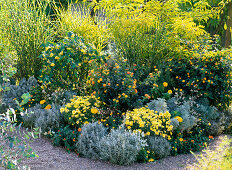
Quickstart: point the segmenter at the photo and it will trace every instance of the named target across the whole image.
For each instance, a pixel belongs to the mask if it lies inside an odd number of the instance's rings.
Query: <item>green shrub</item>
[[[98,147],[100,151],[100,158],[106,161],[110,161],[112,163],[122,165],[127,165],[131,164],[135,161],[138,154],[141,149],[146,146],[146,141],[141,138],[139,134],[136,134],[126,130],[122,128],[123,129],[112,130],[107,136],[103,137],[99,143],[98,142]]]
[[[73,129],[68,126],[64,126],[57,129],[54,129],[50,131],[44,133],[44,134],[52,139],[52,142],[54,146],[64,146],[65,148],[68,152],[73,151],[75,151],[77,154],[77,147],[76,145],[78,140],[78,136],[79,136],[81,132],[81,128],[77,129]]]
[[[96,123],[91,123],[83,126],[82,129],[81,133],[78,140],[77,147],[78,152],[85,157],[94,159],[98,159],[99,157],[99,153],[100,153],[102,148],[98,147],[100,141],[101,144],[101,140],[106,134],[106,129],[103,125],[98,123],[99,122],[94,122]]]
[[[45,88],[49,88],[53,90],[58,88],[73,89],[77,89],[78,93],[82,92],[84,88],[88,73],[92,65],[92,63],[96,64],[94,61],[100,62],[103,57],[99,55],[96,49],[85,43],[84,39],[81,38],[70,32],[69,32],[67,37],[58,43],[54,43],[50,42],[45,44],[45,50],[40,57],[43,61],[43,67],[40,72],[40,81],[44,84]]]
[[[196,126],[192,126],[194,127],[189,131],[187,131],[181,132],[181,131],[177,129],[173,131],[172,139],[170,141],[172,147],[171,154],[172,155],[183,154],[188,153],[191,151],[196,152],[194,151],[199,151],[205,147],[207,143],[208,142],[214,137],[212,136],[208,136],[208,131],[210,126],[209,126],[208,122],[202,121],[198,121]]]
[[[117,112],[121,113],[134,108],[140,107],[151,98],[150,92],[157,80],[159,72],[155,71],[148,75],[144,73],[142,69],[138,69],[141,68],[135,64],[131,67],[128,66],[127,60],[117,60],[109,59],[107,63],[99,67],[95,67],[94,69],[90,71],[87,83],[88,87],[91,91],[91,92],[97,96],[99,96],[106,106],[113,110],[117,113]]]
[[[28,78],[31,76],[38,76],[39,71],[42,65],[41,59],[38,57],[41,53],[43,49],[41,46],[44,43],[52,39],[54,31],[52,27],[52,23],[46,14],[46,9],[48,5],[47,1],[37,0],[23,0],[19,1],[13,0],[6,0],[0,2],[1,14],[0,21],[1,25],[1,29],[7,30],[2,36],[16,52],[17,56],[17,76],[22,79],[23,77]]]
[[[170,85],[179,89],[183,89],[185,94],[188,95],[194,96],[197,98],[207,98],[211,105],[224,109],[229,106],[232,100],[231,99],[232,94],[231,87],[232,80],[231,76],[231,60],[230,51],[223,51],[219,52],[208,52],[197,56],[201,54],[194,53],[192,57],[182,57],[174,58],[166,63],[166,67],[164,72],[170,74],[169,83]]]

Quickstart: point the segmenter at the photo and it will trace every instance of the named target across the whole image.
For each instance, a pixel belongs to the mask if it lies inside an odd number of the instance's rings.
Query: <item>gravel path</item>
[[[128,166],[120,166],[101,161],[88,159],[79,157],[74,153],[68,153],[64,148],[60,147],[54,147],[48,139],[44,138],[40,138],[31,143],[30,145],[35,152],[39,155],[39,158],[33,159],[29,159],[23,162],[29,166],[33,170],[54,170],[52,169],[59,170],[96,170],[100,169],[101,170],[115,170],[122,169],[128,170],[141,169],[145,170],[149,169],[166,170],[187,169],[187,167],[193,165],[196,161],[195,157],[191,154],[185,154],[176,156],[172,156],[150,163],[142,164],[144,163],[136,163],[132,165]],[[222,140],[225,135],[220,136],[215,138],[209,147],[212,149],[217,146]]]

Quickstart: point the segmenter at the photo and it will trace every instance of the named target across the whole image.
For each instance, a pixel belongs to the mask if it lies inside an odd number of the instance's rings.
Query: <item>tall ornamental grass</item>
[[[17,74],[18,78],[26,77],[27,78],[33,75],[37,76],[38,72],[41,67],[41,59],[38,57],[43,49],[41,45],[46,42],[52,39],[54,32],[52,25],[54,25],[47,14],[46,16],[46,10],[53,1],[49,2],[49,0],[0,0],[0,38],[4,44],[11,47],[16,52],[17,56]]]

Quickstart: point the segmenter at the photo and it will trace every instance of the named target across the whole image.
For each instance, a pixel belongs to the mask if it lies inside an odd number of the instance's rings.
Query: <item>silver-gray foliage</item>
[[[167,106],[166,100],[164,99],[159,98],[157,99],[156,99],[147,104],[148,108],[151,110],[152,110],[164,113],[168,111]]]
[[[85,157],[94,159],[98,159],[99,158],[99,154],[100,152],[98,146],[99,141],[106,135],[106,129],[103,125],[98,123],[99,122],[97,122],[93,123],[87,124],[82,127],[82,130],[77,143],[77,149],[79,153]]]
[[[78,95],[74,92],[72,91],[62,90],[58,90],[60,91],[56,91],[52,93],[53,94],[46,96],[48,97],[48,101],[49,100],[53,103],[57,105],[61,105],[61,106],[66,104],[66,103],[70,102],[70,99],[72,99],[74,95]]]
[[[135,161],[138,154],[141,149],[146,146],[146,140],[142,139],[140,135],[140,134],[133,133],[130,131],[126,131],[125,129],[121,128],[122,129],[113,130],[106,136],[102,138],[98,145],[100,152],[100,157],[102,160],[109,161],[114,164],[124,165],[128,165],[134,162]]]
[[[148,136],[147,141],[148,146],[148,150],[151,152],[154,152],[155,155],[158,159],[161,158],[167,157],[169,154],[170,156],[171,146],[167,139],[166,139],[161,136]]]
[[[198,105],[195,107],[196,112],[201,115],[201,117],[205,120],[209,121],[211,124],[210,129],[208,133],[210,134],[208,135],[220,135],[223,131],[225,127],[226,119],[225,115],[224,113],[219,111],[216,107],[207,105],[200,104],[196,104]]]
[[[51,105],[51,109],[43,109],[42,110],[41,105],[37,104],[37,105],[31,108],[30,108],[24,113],[23,118],[24,125],[28,127],[40,127],[43,132],[45,132],[54,128],[56,128],[60,126],[60,122],[61,122],[63,118],[61,113],[60,112],[60,106],[58,106],[54,104]]]

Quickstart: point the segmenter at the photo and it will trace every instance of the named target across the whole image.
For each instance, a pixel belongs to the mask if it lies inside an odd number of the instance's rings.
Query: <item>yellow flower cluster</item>
[[[99,110],[96,108],[100,107],[100,101],[94,96],[74,96],[74,98],[70,100],[71,102],[66,104],[65,107],[61,108],[60,111],[61,113],[65,114],[65,116],[68,121],[71,125],[80,125],[87,122],[92,120],[94,117],[94,115],[99,114]]]
[[[127,129],[130,129],[136,132],[144,132],[145,137],[146,136],[151,135],[158,135],[168,139],[169,140],[171,140],[172,131],[173,127],[170,123],[171,123],[170,119],[171,115],[169,112],[162,113],[160,112],[154,111],[144,107],[143,107],[139,109],[134,109],[133,111],[129,111],[126,113],[125,122]]]

